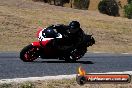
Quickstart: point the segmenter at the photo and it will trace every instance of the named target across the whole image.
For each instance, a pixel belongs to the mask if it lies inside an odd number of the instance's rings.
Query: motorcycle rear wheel
[[[31,62],[38,58],[39,56],[38,52],[37,47],[33,46],[31,43],[30,45],[28,45],[21,50],[20,55],[20,59],[25,62]]]
[[[76,62],[79,58],[78,59],[73,57],[74,56],[68,55],[67,56],[63,56],[63,59],[67,62]]]
[[[83,48],[78,49],[80,48],[74,50],[70,53],[64,56],[66,62],[75,62],[81,58],[82,57],[83,57],[87,50],[87,47],[81,47]]]
[[[65,60],[67,62],[76,62],[78,60],[74,58],[73,59],[70,55],[70,57],[66,57]]]

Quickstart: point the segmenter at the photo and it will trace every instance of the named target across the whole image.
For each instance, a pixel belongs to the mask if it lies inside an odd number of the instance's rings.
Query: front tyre
[[[31,62],[38,58],[39,56],[38,52],[38,48],[34,46],[31,44],[27,46],[22,49],[20,53],[20,59],[25,62]]]

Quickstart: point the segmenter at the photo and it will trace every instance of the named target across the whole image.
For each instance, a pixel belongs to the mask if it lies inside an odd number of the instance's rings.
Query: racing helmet
[[[53,30],[53,28],[49,27],[43,30],[45,31],[42,32],[42,36],[45,38],[54,38],[58,37],[58,33]]]
[[[80,23],[77,21],[71,21],[69,24],[69,32],[72,33],[76,33],[80,28]]]

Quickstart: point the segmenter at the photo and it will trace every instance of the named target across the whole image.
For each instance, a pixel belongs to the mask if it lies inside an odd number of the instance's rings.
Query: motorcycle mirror
[[[93,33],[90,33],[90,36],[93,36]]]

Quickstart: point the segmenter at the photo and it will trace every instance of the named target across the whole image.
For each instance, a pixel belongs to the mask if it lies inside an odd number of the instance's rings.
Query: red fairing
[[[39,37],[40,30],[41,31],[44,29],[40,27],[36,30],[38,30],[37,33],[37,37]]]
[[[32,45],[38,47],[40,47],[40,45],[41,47],[40,42],[33,42]],[[45,41],[41,41],[42,46],[46,46],[46,44],[51,40],[47,40]]]
[[[43,46],[47,46],[45,45],[51,41],[49,40],[45,40],[47,41],[41,41],[41,43]]]
[[[38,47],[40,47],[40,43],[38,42],[32,42],[32,45]]]

